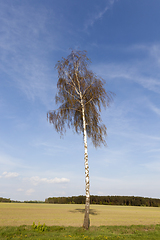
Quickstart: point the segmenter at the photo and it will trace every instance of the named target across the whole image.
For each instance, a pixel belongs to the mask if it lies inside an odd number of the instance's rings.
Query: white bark
[[[83,101],[83,97],[80,86],[80,82],[77,75],[77,71],[75,72],[78,85],[79,90],[79,94],[82,108],[83,128],[84,142],[84,153],[85,171],[85,178],[86,188],[85,186],[86,194],[85,212],[83,227],[88,230],[90,222],[89,217],[90,198],[90,190],[89,177],[89,173],[88,156],[87,139],[86,125],[85,112],[85,106]],[[78,69],[78,64],[77,67],[76,65],[77,69]]]
[[[85,114],[83,100],[81,101],[82,109],[83,124],[84,136],[84,152],[85,168],[85,175],[86,191],[86,198],[85,211],[84,222],[83,227],[86,229],[90,228],[89,227],[89,214],[90,198],[90,191],[89,176],[89,172],[88,157],[87,142],[87,138],[86,125]]]

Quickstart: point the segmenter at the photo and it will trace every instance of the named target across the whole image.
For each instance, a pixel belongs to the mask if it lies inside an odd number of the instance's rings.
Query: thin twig
[[[88,104],[89,102],[93,100],[94,97],[92,97],[88,102],[84,104],[84,106]],[[94,103],[94,102],[93,101],[93,103]]]
[[[93,82],[89,85],[91,86],[89,86],[84,90],[83,97],[85,93],[85,92],[96,82]]]

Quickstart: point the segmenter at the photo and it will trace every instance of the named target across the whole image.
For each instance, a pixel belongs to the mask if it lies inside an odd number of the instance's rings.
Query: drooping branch
[[[88,87],[84,90],[83,95],[84,96],[86,92],[94,83],[93,81]]]

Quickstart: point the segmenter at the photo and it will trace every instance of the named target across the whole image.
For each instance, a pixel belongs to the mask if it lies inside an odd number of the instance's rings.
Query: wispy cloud
[[[63,152],[67,153],[68,152],[68,148],[67,147],[56,144],[54,144],[54,145],[48,142],[40,141],[41,140],[36,140],[34,141],[30,144],[34,147],[41,149],[43,149],[43,154],[51,156],[55,156],[58,153],[65,153]]]
[[[50,89],[49,82],[49,78],[53,78],[53,72],[52,74],[48,67],[47,57],[47,53],[53,50],[54,46],[55,38],[54,39],[50,37],[48,30],[46,27],[46,23],[49,19],[47,17],[47,12],[43,9],[39,7],[38,11],[33,11],[35,9],[26,4],[19,5],[13,4],[11,8],[8,9],[8,4],[0,2],[0,23],[1,27],[0,50],[0,70],[8,76],[17,86],[29,99],[34,100],[36,96],[41,99],[42,103],[46,101],[46,92]],[[46,44],[44,45],[43,40]]]
[[[132,46],[126,50],[124,51],[130,51],[130,55],[133,51],[135,55],[137,53],[137,57],[134,61],[134,58],[131,62],[125,61],[127,62],[124,61],[120,63],[119,62],[115,63],[105,63],[97,64],[97,66],[94,66],[94,71],[96,71],[99,75],[104,77],[106,79],[111,80],[115,79],[126,80],[138,83],[139,84],[145,88],[151,91],[158,93],[160,93],[160,64],[159,59],[157,56],[157,52],[152,50],[156,48],[160,53],[160,45],[154,45],[154,44],[150,46],[144,45],[136,46]],[[139,59],[139,55],[143,53],[147,56],[140,58]]]
[[[30,180],[32,183],[32,184],[37,185],[40,183],[47,183],[51,184],[58,183],[68,183],[70,180],[66,178],[57,178],[57,177],[53,179],[41,178],[37,176],[33,176],[35,177],[31,177]]]
[[[28,166],[24,165],[23,159],[19,158],[21,159],[16,158],[6,154],[2,153],[0,153],[0,159],[1,171],[7,172],[12,171],[13,166],[14,168],[16,167],[25,168]],[[4,145],[6,149],[7,147],[9,151],[11,148],[11,150],[15,148],[9,145],[10,144],[5,144],[3,141],[2,144],[0,140],[0,142],[3,147]]]
[[[143,164],[143,166],[151,171],[156,172],[160,172],[160,161],[155,161],[151,162]],[[156,149],[159,151],[160,151],[160,149]]]
[[[88,19],[85,24],[85,30],[89,29],[88,28],[88,27],[93,26],[95,22],[102,18],[107,11],[108,10],[110,9],[113,4],[114,4],[116,0],[109,0],[108,2],[107,0],[107,5],[102,10],[98,11],[97,11],[91,15]]]
[[[151,56],[153,56],[153,58],[155,58],[160,66],[160,44],[153,44],[149,49]]]
[[[15,172],[3,172],[3,174],[2,175],[6,178],[14,178],[19,176],[19,174]]]
[[[149,106],[151,110],[155,113],[160,116],[160,108],[159,108],[154,105],[150,103],[149,102]]]
[[[85,30],[89,28],[87,27],[93,26],[94,23],[98,20],[103,17],[103,16],[106,12],[108,10],[108,6],[106,7],[105,8],[105,9],[101,11],[96,13],[86,21],[85,26]]]

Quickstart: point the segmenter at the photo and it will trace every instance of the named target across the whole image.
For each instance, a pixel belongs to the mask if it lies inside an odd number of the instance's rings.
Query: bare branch
[[[81,112],[83,111],[73,108],[69,107],[70,108],[62,108],[60,107],[54,110],[50,110],[49,112],[56,112],[58,110],[65,110],[70,109]]]
[[[69,74],[68,75],[66,71],[65,70],[65,74],[69,77],[73,84],[76,92],[79,96],[81,94],[79,93],[73,80]],[[69,84],[68,81],[67,83]]]
[[[71,107],[67,108],[59,108],[59,109],[64,110],[67,109],[65,110],[70,109],[81,112],[83,111],[73,108],[69,108]]]
[[[81,94],[80,83],[77,75],[77,71],[75,71],[77,83],[78,83],[79,90],[80,96]]]
[[[66,80],[66,83],[72,87],[76,90],[75,88],[76,87],[71,84]]]
[[[79,65],[75,63],[75,71],[76,79],[78,84],[80,96],[82,96],[80,87],[80,83],[77,75]],[[73,57],[75,60],[74,54],[73,52]]]
[[[71,96],[78,102],[81,103],[77,98],[65,89],[63,90],[66,92]]]

